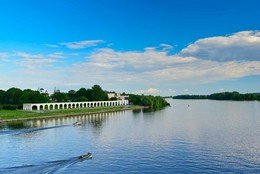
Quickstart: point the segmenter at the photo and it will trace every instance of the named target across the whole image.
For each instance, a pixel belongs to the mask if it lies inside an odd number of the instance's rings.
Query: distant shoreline
[[[226,92],[216,93],[208,95],[181,95],[171,97],[174,99],[204,99],[215,100],[238,101],[260,101],[260,93],[251,93],[241,94],[235,91],[233,92]]]
[[[21,117],[17,116],[17,118],[13,118],[1,119],[1,116],[0,119],[0,123],[12,122],[23,121],[27,121],[41,119],[59,118],[66,117],[74,116],[87,115],[99,113],[104,113],[121,111],[130,110],[140,109],[149,108],[149,107],[144,106],[140,106],[136,105],[138,106],[121,107],[105,108],[97,108],[101,110],[93,110],[95,111],[87,110],[84,112],[81,108],[80,112],[70,113],[71,110],[62,110],[65,113],[60,114],[60,112],[58,112],[56,115],[55,112],[49,112],[50,114],[49,116],[46,112],[45,114],[47,115],[43,115],[41,116],[42,113],[35,113],[35,115],[36,116],[30,116],[29,114],[26,116]],[[79,109],[75,109],[71,111],[79,111]],[[29,113],[34,113],[34,112],[26,112]],[[20,111],[23,112],[25,111]],[[68,113],[65,112],[67,111]]]

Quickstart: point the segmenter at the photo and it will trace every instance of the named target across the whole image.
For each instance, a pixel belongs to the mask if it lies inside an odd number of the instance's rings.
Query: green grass
[[[1,110],[0,113],[0,120],[4,120],[17,119],[25,118],[42,117],[50,116],[50,117],[62,115],[66,116],[67,115],[72,115],[88,113],[108,112],[116,111],[120,111],[125,109],[125,107],[123,106],[118,106],[116,107],[109,107],[93,108],[75,109],[56,110],[46,111],[40,112],[32,111],[14,110]],[[132,109],[137,109],[141,107],[139,106],[130,106],[127,108]]]

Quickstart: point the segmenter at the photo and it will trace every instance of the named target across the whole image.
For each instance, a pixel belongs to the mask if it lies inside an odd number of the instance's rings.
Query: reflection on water
[[[137,114],[141,113],[143,111],[140,109],[136,109],[132,110],[132,113],[136,115]]]
[[[36,131],[40,131],[44,130],[49,129],[59,128],[69,126],[67,125],[63,125],[59,126],[55,126],[47,127],[31,128],[24,129],[24,126],[23,129],[12,130],[8,131],[9,130],[5,131],[1,131],[0,133],[0,137],[2,135],[13,135],[17,134],[28,133]]]
[[[99,134],[102,130],[103,125],[108,119],[112,120],[113,118],[117,117],[123,113],[124,112],[111,112],[107,113],[101,113],[84,115],[74,116],[70,116],[57,118],[53,118],[37,120],[13,122],[1,123],[0,130],[0,136],[3,135],[12,135],[24,133],[31,133],[37,131],[41,131],[49,129],[55,129],[68,126],[73,126],[73,125],[76,121],[80,121],[83,125],[89,125],[94,128],[93,129],[96,134]]]
[[[24,122],[9,122],[8,124],[7,122],[7,127],[10,129],[15,129],[13,130],[18,129],[22,129],[28,127],[25,123],[24,125]]]
[[[24,129],[39,128],[48,126],[67,125],[65,126],[72,125],[73,125],[74,122],[79,121],[84,123],[85,124],[90,124],[95,128],[100,129],[98,128],[102,128],[103,123],[109,118],[110,120],[119,115],[122,115],[123,111],[119,111],[121,112],[117,112],[101,113],[84,115],[74,116],[69,116],[57,118],[52,118],[36,120],[27,121],[21,122],[23,121],[15,122],[0,123],[0,133],[4,131],[11,130]],[[138,112],[142,112],[139,109]]]

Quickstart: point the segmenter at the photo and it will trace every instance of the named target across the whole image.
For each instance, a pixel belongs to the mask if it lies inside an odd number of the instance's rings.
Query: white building
[[[118,100],[128,100],[129,96],[127,95],[122,95],[119,93],[109,93],[107,94],[109,99],[114,98],[114,97]]]

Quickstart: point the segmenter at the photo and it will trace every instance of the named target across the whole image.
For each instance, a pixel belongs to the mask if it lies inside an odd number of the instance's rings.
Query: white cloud
[[[0,52],[0,59],[1,63],[3,62],[9,61],[8,60],[10,56],[10,54],[4,52]],[[1,65],[0,63],[0,67]]]
[[[102,40],[84,40],[86,41],[72,42],[68,42],[60,43],[60,45],[64,45],[69,48],[72,49],[80,49],[88,47],[97,46],[99,44],[105,42]]]
[[[177,66],[150,72],[149,71],[149,76],[155,79],[160,79],[161,82],[165,82],[169,81],[195,83],[199,84],[200,83],[208,83],[217,81],[243,77],[253,75],[260,75],[260,61],[238,62],[233,61],[231,62],[218,62],[198,60],[191,63],[193,64],[188,63],[180,67]]]
[[[64,58],[64,53],[60,52],[57,52],[49,54],[48,53],[47,57],[52,58],[56,58],[61,59],[59,58]]]
[[[0,52],[0,59],[5,59],[9,57],[9,54],[4,52]]]
[[[53,48],[58,48],[60,46],[53,44],[44,44],[45,46]]]
[[[153,94],[158,93],[161,91],[155,88],[147,88],[149,89],[135,91],[136,94]]]
[[[70,74],[65,84],[69,85],[74,84],[80,85],[78,84],[104,84],[107,86],[111,86],[112,90],[115,84],[119,86],[128,86],[138,85],[153,86],[164,81],[153,76],[152,72],[153,72],[174,66],[182,66],[182,64],[186,64],[188,62],[192,62],[195,60],[192,58],[182,58],[177,56],[173,56],[167,55],[167,52],[163,51],[157,51],[151,48],[149,49],[144,49],[144,51],[127,51],[129,52],[116,51],[112,49],[99,49],[92,53],[90,56],[86,57],[86,62],[73,64],[73,66],[68,70],[67,74]],[[167,83],[171,83],[168,80]],[[67,83],[72,82],[74,83]]]
[[[46,68],[46,66],[49,66],[58,61],[54,59],[49,59],[45,58],[43,59],[23,59],[15,61],[14,63],[20,66],[25,68],[29,69],[33,70],[32,69],[36,70],[39,69]],[[33,73],[35,73],[34,71]]]
[[[177,92],[173,89],[168,89],[167,93],[173,94],[171,93],[175,93]]]
[[[30,58],[34,59],[34,58],[38,59],[43,58],[43,55],[41,54],[31,54],[23,52],[18,52],[14,55],[19,56],[24,58],[28,58],[32,59]]]
[[[174,47],[172,45],[166,44],[160,44],[161,48],[162,46],[164,51],[168,51],[173,50]]]
[[[193,44],[190,45],[182,50],[179,55],[183,57],[194,57],[200,59],[218,61],[260,61],[260,31],[242,31],[244,32],[240,32],[227,36],[222,36],[200,39]]]
[[[96,66],[97,68],[101,67],[106,69],[107,70],[115,70],[121,72],[131,72],[135,73],[153,71],[158,70],[164,68],[170,67],[177,64],[181,64],[194,61],[194,59],[192,58],[184,58],[176,56],[172,56],[168,55],[166,51],[158,51],[153,48],[149,47],[150,48],[145,48],[143,52],[139,51],[118,52],[112,49],[104,48],[106,49],[100,49],[95,52],[92,53],[88,58],[90,62],[88,64],[94,67]]]
[[[21,67],[26,68],[25,70],[26,71],[27,71],[26,69],[30,69],[30,70],[34,69],[35,72],[38,69],[43,69],[52,65],[54,64],[52,63],[61,62],[58,59],[64,58],[63,53],[59,52],[57,52],[50,54],[46,55],[42,54],[33,54],[22,52],[17,52],[11,56],[16,58],[13,59],[13,63]]]

